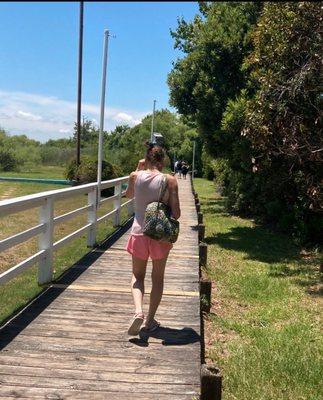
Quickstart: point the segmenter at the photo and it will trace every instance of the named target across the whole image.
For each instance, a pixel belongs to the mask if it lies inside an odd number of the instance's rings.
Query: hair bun
[[[144,143],[148,150],[150,150],[154,147],[154,143],[148,140]]]

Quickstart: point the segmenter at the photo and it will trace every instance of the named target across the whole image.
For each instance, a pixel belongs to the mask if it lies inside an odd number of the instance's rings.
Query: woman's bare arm
[[[129,177],[128,184],[125,194],[126,197],[132,199],[134,196],[134,187],[137,176],[137,172],[135,171],[131,173]]]
[[[134,196],[134,187],[137,176],[138,171],[144,170],[145,168],[145,159],[140,159],[142,160],[139,160],[136,171],[132,172],[129,177],[128,184],[125,194],[126,197],[129,198],[133,198]]]
[[[178,192],[178,185],[177,180],[174,176],[170,175],[168,175],[168,181],[169,201],[169,206],[171,207],[172,215],[175,219],[179,219],[181,214],[179,199]]]

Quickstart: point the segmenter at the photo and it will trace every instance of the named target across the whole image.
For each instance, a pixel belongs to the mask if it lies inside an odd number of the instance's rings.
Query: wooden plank
[[[121,393],[108,391],[102,392],[83,390],[55,388],[46,388],[34,387],[19,385],[1,385],[0,390],[1,399],[6,398],[10,399],[14,398],[25,399],[25,398],[32,399],[51,399],[82,400],[86,399],[97,400],[119,400],[123,398],[119,395]],[[192,400],[192,395],[180,394],[172,394],[170,393],[166,394],[158,393],[158,400]],[[156,400],[156,396],[154,393],[150,394],[140,392],[136,392],[136,397],[141,400]],[[123,392],[124,396],[131,397],[131,399],[135,399],[133,392]]]
[[[105,381],[99,380],[95,381],[83,379],[72,379],[66,378],[46,377],[46,379],[39,379],[39,377],[33,376],[32,373],[28,376],[22,376],[1,374],[2,385],[32,386],[46,388],[69,389],[86,391],[109,392],[115,392],[121,394],[125,392],[137,394],[136,392],[163,394],[177,394],[181,395],[185,394],[194,395],[197,393],[197,385],[191,385],[176,383],[171,384],[161,383],[128,382],[123,380],[123,378],[116,382],[114,381]]]
[[[121,368],[123,372],[153,374],[157,372],[163,375],[174,374],[174,372],[179,375],[190,375],[194,372],[199,373],[200,365],[198,362],[191,362],[188,360],[179,364],[169,365],[162,365],[158,362],[148,361],[139,366],[137,358],[128,358],[126,363],[121,363],[120,358],[116,358],[100,356],[79,355],[56,353],[49,353],[46,357],[46,366],[51,369],[57,368],[61,369],[82,370],[102,372],[112,371],[117,371]],[[1,365],[36,367],[42,366],[44,362],[44,356],[37,352],[35,353],[26,351],[25,356],[14,352],[4,353],[1,357]]]
[[[55,369],[55,378],[88,381],[98,383],[110,382],[112,381],[117,382],[125,379],[130,383],[147,383],[170,384],[177,384],[199,385],[199,379],[198,375],[192,377],[191,374],[156,374],[157,371],[141,372],[133,371],[135,372],[124,371],[122,368],[122,363],[120,363],[118,371],[114,370],[98,370],[94,371],[88,370],[83,370],[81,378],[78,370],[59,367]],[[52,378],[52,369],[47,366],[46,364],[41,366],[21,366],[0,364],[1,373],[5,375],[13,375],[23,377],[29,376],[45,378]]]
[[[103,285],[101,286],[83,285],[73,284],[69,285],[59,284],[54,284],[50,286],[52,287],[59,288],[63,288],[69,290],[93,291],[108,292],[130,293],[129,292],[129,288],[121,288],[123,287],[118,288],[114,286],[112,287],[108,287]],[[165,296],[174,296],[199,297],[199,293],[198,292],[190,291],[180,291],[172,290],[174,291],[169,291],[165,290],[163,294]]]

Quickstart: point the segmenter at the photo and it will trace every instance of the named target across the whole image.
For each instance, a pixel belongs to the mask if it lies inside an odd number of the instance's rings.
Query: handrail
[[[97,188],[97,183],[95,182],[70,188],[62,189],[57,189],[33,194],[0,201],[0,217],[7,213],[18,212],[15,210],[22,211],[31,208],[43,203],[46,199],[50,198],[57,199],[61,199],[69,197],[70,193],[77,194],[88,193],[92,189]],[[118,178],[111,180],[103,181],[101,184],[101,190],[113,187],[128,181],[128,176]]]
[[[22,232],[11,236],[0,241],[0,252],[22,243],[31,238],[38,235],[38,252],[6,271],[0,274],[0,285],[10,280],[39,261],[38,276],[38,284],[48,283],[52,280],[53,272],[53,252],[62,247],[75,238],[87,231],[87,243],[88,247],[94,247],[96,243],[96,239],[97,225],[102,222],[112,217],[114,218],[114,226],[120,225],[120,213],[122,208],[126,206],[128,210],[128,216],[133,215],[133,198],[121,205],[121,200],[125,193],[122,189],[122,185],[128,181],[128,176],[118,178],[101,182],[101,190],[109,188],[114,188],[114,194],[97,202],[98,193],[98,183],[96,182],[68,188],[46,191],[38,193],[0,201],[0,217],[12,214],[36,207],[40,208],[39,224]],[[62,238],[54,243],[54,238],[53,231],[56,224],[69,220],[87,211],[88,218],[85,225]],[[54,204],[56,200],[73,197],[81,194],[88,194],[88,204],[61,215],[54,217]],[[113,210],[100,217],[97,216],[98,211],[102,204],[106,204],[112,202],[114,206]]]

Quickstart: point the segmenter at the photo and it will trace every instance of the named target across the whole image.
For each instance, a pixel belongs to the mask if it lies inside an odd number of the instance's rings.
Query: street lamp
[[[152,138],[151,142],[159,146],[163,147],[164,145],[164,139],[163,135],[157,132],[153,132],[152,137]]]
[[[82,86],[82,67],[83,45],[83,11],[84,7],[83,5],[83,1],[80,2],[79,21],[79,41],[78,64],[78,80],[77,103],[77,141],[76,162],[78,166],[80,163],[80,152],[81,130],[81,108]]]
[[[153,111],[151,123],[151,142],[153,142],[154,136],[154,122],[155,110],[156,100],[154,100],[153,105]]]
[[[104,34],[103,57],[102,70],[101,97],[100,123],[99,132],[98,158],[97,180],[98,184],[97,204],[98,206],[101,198],[101,190],[102,170],[103,148],[103,141],[104,119],[105,100],[106,82],[106,74],[107,64],[108,48],[109,30],[105,29]]]

